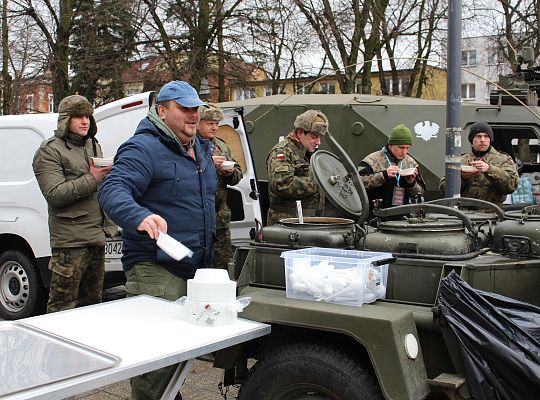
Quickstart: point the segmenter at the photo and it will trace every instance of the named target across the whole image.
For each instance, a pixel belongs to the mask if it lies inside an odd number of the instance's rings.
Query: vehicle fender
[[[383,302],[378,302],[373,305],[368,304],[358,307],[290,299],[286,297],[285,291],[265,288],[247,287],[241,291],[241,296],[251,296],[251,304],[242,312],[241,317],[266,323],[303,327],[307,329],[341,333],[350,336],[364,346],[368,353],[383,393],[386,399],[424,399],[429,393],[426,371],[421,351],[413,313],[410,309],[389,306],[385,306]],[[408,334],[414,335],[418,344],[418,355],[414,359],[408,356],[405,345],[405,339]],[[332,320],[331,325],[324,321]]]
[[[10,235],[21,238],[26,244],[27,242],[33,253],[28,255],[35,258],[48,257],[51,255],[47,217],[47,213],[43,213],[37,208],[18,206],[8,206],[0,208],[0,231],[2,235]]]

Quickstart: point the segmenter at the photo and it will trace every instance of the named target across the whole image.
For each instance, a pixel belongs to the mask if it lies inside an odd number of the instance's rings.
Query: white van
[[[47,205],[40,191],[32,169],[33,156],[42,141],[51,136],[56,128],[58,115],[53,113],[0,116],[0,319],[19,319],[44,311],[50,279],[48,264],[51,253],[49,241]],[[234,156],[242,166],[245,178],[236,186],[229,189],[233,216],[232,235],[234,241],[242,241],[249,238],[249,231],[253,227],[255,218],[261,219],[256,192],[254,171],[241,114],[233,109],[225,111],[226,119],[222,121],[219,133],[230,145]],[[98,126],[97,136],[106,158],[114,156],[119,145],[131,136],[138,124],[145,116],[154,96],[150,91],[125,98],[97,108],[94,115]],[[108,241],[106,248],[106,286],[121,284],[125,280],[120,261],[122,245],[121,240]]]

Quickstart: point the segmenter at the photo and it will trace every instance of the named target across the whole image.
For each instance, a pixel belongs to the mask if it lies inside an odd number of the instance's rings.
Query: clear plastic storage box
[[[286,293],[288,298],[316,301],[358,306],[385,297],[388,268],[388,263],[393,260],[392,254],[388,253],[314,247],[303,249],[282,252],[281,257],[285,259]]]

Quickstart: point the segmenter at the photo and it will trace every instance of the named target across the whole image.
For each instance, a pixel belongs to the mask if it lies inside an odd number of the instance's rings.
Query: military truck
[[[505,214],[494,205],[492,209],[473,199],[444,199],[376,211],[377,222],[367,225],[368,199],[355,167],[365,155],[382,147],[392,127],[402,122],[414,128],[416,138],[412,150],[429,187],[428,197],[439,197],[438,183],[444,169],[444,103],[424,100],[358,95],[306,95],[302,96],[272,96],[228,104],[244,115],[257,173],[265,177],[265,155],[280,136],[288,133],[295,115],[309,108],[321,109],[329,118],[334,139],[326,138],[326,148],[316,152],[311,161],[317,179],[327,196],[347,218],[290,218],[270,227],[257,220],[252,242],[237,248],[229,273],[238,283],[238,295],[252,297],[251,305],[244,310],[242,317],[272,324],[271,335],[215,354],[215,366],[225,369],[224,385],[241,384],[238,399],[278,400],[293,399],[413,399],[436,398],[471,399],[457,338],[440,311],[438,296],[442,280],[454,271],[473,288],[497,293],[535,305],[540,305],[540,293],[536,287],[540,277],[539,218],[535,208]],[[287,278],[290,272],[284,261],[286,252],[313,247],[389,254],[385,298],[358,306],[304,300],[288,296]],[[538,160],[539,119],[522,107],[464,104],[463,113],[464,138],[468,128],[476,120],[485,120],[493,126],[496,146],[517,157],[519,139],[528,139],[531,155],[522,159],[522,171],[536,171]],[[264,191],[264,181],[257,191]]]

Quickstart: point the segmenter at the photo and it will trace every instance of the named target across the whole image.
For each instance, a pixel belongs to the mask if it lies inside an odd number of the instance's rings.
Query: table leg
[[[170,381],[161,398],[161,400],[173,400],[180,389],[187,375],[190,371],[192,365],[194,361],[193,359],[189,359],[178,364],[178,366],[173,375]]]

